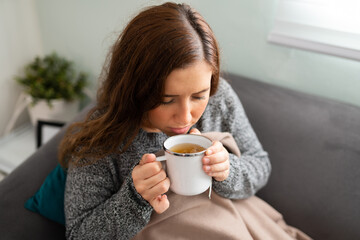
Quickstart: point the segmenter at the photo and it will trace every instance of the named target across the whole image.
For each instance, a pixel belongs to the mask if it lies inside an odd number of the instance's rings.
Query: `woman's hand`
[[[156,161],[156,156],[153,154],[144,154],[139,164],[133,169],[132,176],[133,182],[136,190],[145,200],[149,202],[156,212],[160,214],[167,210],[169,206],[169,202],[165,194],[169,189],[170,185],[170,181],[165,172],[160,162]]]
[[[229,154],[228,152],[222,144],[222,143],[218,141],[214,141],[211,147],[210,147],[206,150],[204,158],[202,159],[203,165],[203,169],[206,173],[207,175],[211,176],[217,181],[224,181],[229,175],[229,170],[230,166],[229,159]],[[199,130],[195,128],[191,129],[190,134],[201,134]]]

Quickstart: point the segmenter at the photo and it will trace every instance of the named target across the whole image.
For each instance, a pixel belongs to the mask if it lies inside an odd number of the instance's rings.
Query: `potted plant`
[[[65,122],[70,120],[76,113],[79,107],[79,100],[84,97],[84,91],[87,81],[87,76],[82,72],[77,74],[74,69],[74,63],[54,53],[41,57],[37,57],[24,68],[24,76],[16,77],[15,80],[24,87],[24,91],[28,96],[28,109],[32,124],[35,125],[38,119],[49,120],[53,120]]]

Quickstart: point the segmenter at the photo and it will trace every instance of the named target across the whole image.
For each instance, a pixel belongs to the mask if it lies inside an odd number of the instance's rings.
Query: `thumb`
[[[199,135],[202,133],[196,128],[192,128],[189,133],[191,134],[195,134]]]
[[[144,164],[156,161],[156,156],[153,154],[144,154],[142,157],[142,158],[139,163],[139,165],[144,165]]]

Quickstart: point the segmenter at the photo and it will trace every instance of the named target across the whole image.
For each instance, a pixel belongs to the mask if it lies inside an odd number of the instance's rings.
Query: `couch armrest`
[[[1,239],[21,240],[28,239],[65,239],[65,227],[38,214],[30,211],[24,208],[24,204],[40,187],[48,174],[54,169],[58,162],[57,155],[58,146],[65,132],[68,124],[61,129],[61,131],[39,149],[12,172],[0,183],[0,219]],[[79,113],[72,122],[81,120],[94,104],[90,104]]]

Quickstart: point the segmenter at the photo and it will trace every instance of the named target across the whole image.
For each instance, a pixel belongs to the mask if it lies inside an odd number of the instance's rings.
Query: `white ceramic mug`
[[[212,141],[205,136],[193,134],[184,134],[180,135],[177,135],[170,137],[165,141],[163,146],[165,154],[164,156],[157,157],[157,161],[162,161],[166,160],[166,171],[170,180],[170,189],[175,193],[188,196],[195,195],[202,193],[209,188],[211,189],[212,177],[207,175],[202,168],[202,159],[204,156],[206,149],[212,145]],[[173,152],[170,150],[173,146],[184,143],[190,143],[202,146],[205,150],[195,153],[179,153]],[[209,192],[209,198],[211,193]]]

